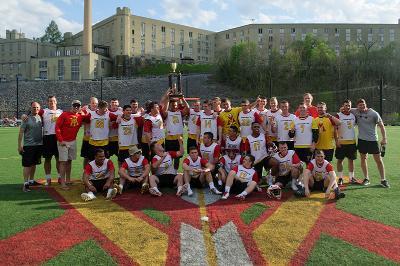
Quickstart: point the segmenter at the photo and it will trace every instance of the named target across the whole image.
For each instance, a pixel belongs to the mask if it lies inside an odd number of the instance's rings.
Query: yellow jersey
[[[239,129],[240,128],[239,125],[238,118],[239,114],[242,110],[242,108],[240,107],[232,107],[230,111],[223,110],[225,111],[220,112],[219,116],[221,121],[223,125],[222,135],[227,135],[229,130],[230,126],[234,125],[235,126]]]
[[[313,120],[312,125],[312,129],[317,129],[319,130],[319,134],[318,141],[316,144],[316,149],[324,150],[333,149],[335,148],[334,130],[334,126],[332,121],[329,118],[325,117],[318,117],[314,119]]]

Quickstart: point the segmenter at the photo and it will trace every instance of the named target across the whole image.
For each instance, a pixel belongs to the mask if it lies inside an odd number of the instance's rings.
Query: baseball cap
[[[71,105],[77,105],[77,104],[81,105],[81,102],[78,100],[73,100]]]
[[[142,150],[137,147],[138,146],[134,146],[130,148],[129,149],[129,155],[133,155],[137,153],[142,153]]]

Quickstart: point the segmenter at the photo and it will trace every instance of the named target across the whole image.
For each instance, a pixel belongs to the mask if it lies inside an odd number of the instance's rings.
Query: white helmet
[[[281,188],[277,185],[270,185],[267,190],[267,196],[270,198],[281,199],[282,193],[282,192]]]

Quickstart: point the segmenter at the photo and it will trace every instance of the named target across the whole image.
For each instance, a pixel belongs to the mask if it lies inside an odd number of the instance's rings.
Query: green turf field
[[[36,190],[29,193],[23,193],[21,189],[23,180],[22,175],[21,159],[17,152],[17,142],[18,128],[0,128],[0,137],[2,144],[0,151],[0,207],[2,211],[0,217],[3,225],[13,225],[11,226],[2,226],[0,230],[0,240],[8,238],[17,233],[60,216],[65,212],[59,207],[58,203],[49,196],[45,190]],[[384,161],[387,173],[387,178],[391,185],[391,189],[384,189],[379,186],[379,176],[372,158],[369,159],[371,185],[367,187],[349,185],[346,190],[346,197],[338,202],[336,207],[347,212],[372,220],[395,227],[400,228],[400,184],[398,172],[400,168],[397,164],[400,157],[400,127],[387,127],[388,135],[388,144]],[[309,259],[308,264],[323,264],[330,261],[330,257],[339,249],[347,250],[350,255],[343,257],[339,264],[346,264],[359,260],[351,254],[358,253],[356,248],[349,247],[347,243],[328,236],[322,235],[313,250]],[[95,243],[90,241],[79,244],[73,249],[60,254],[48,263],[57,265],[66,264],[74,259],[73,253],[86,249],[100,258],[101,264],[114,264],[112,258],[107,258],[107,254],[102,251]],[[259,216],[267,209],[263,204],[253,206],[245,211],[242,218],[244,223],[251,223],[254,218]],[[143,209],[144,214],[165,224],[169,224],[169,217],[150,208]],[[80,179],[82,168],[82,160],[80,158],[73,162],[72,178]],[[366,264],[378,263],[386,263],[382,258],[370,255],[361,257]],[[44,178],[43,165],[37,167],[36,178]],[[359,161],[356,161],[356,178],[362,178]],[[85,256],[75,258],[77,262]],[[325,260],[317,260],[321,255]],[[53,169],[53,178],[57,177]],[[345,165],[345,174],[347,174],[347,166]],[[116,157],[112,159],[116,165]]]

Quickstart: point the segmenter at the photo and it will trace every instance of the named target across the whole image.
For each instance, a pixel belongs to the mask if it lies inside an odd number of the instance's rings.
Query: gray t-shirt
[[[355,116],[357,120],[358,130],[358,139],[359,139],[367,141],[377,141],[378,137],[377,133],[376,126],[379,122],[382,122],[382,120],[378,112],[377,112],[371,108],[370,108],[365,112],[361,112],[357,109],[352,109],[351,111]]]
[[[22,122],[21,127],[24,131],[24,137],[23,146],[35,146],[42,145],[43,143],[43,136],[42,121],[40,116],[38,115],[34,116],[30,115],[29,114],[28,119],[26,122]]]

